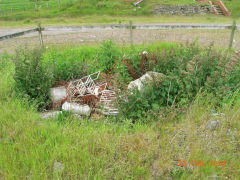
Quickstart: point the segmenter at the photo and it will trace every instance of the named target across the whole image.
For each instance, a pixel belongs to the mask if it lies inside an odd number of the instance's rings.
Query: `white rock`
[[[153,80],[156,80],[157,81],[163,77],[165,76],[161,73],[159,73],[150,71],[148,72],[144,75],[138,79],[136,79],[136,80],[129,83],[128,88],[130,90],[137,89],[141,92],[145,91],[144,90],[144,85],[153,82]]]
[[[216,130],[216,128],[220,125],[220,121],[218,120],[211,120],[209,121],[207,126],[209,130]]]
[[[77,114],[89,116],[91,112],[91,108],[87,105],[80,105],[76,103],[72,103],[66,102],[62,105],[62,110],[67,111],[71,111],[72,113]]]
[[[44,112],[40,113],[40,117],[43,119],[47,119],[52,118],[52,119],[59,115],[59,114],[63,112],[60,111],[46,111],[48,112]]]
[[[50,91],[51,99],[53,103],[55,103],[66,98],[67,96],[67,91],[65,87],[64,86],[60,86],[60,87],[51,88]]]
[[[53,169],[55,174],[60,173],[62,173],[64,169],[64,165],[62,163],[55,161],[54,164]]]

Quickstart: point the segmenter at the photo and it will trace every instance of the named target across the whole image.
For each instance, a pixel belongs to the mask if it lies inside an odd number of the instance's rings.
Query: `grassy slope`
[[[64,17],[42,18],[33,19],[27,18],[29,19],[14,21],[10,21],[0,20],[0,27],[3,28],[26,27],[36,27],[36,26],[40,21],[43,26],[61,26],[70,25],[68,26],[75,25],[88,25],[111,24],[117,24],[121,23],[124,24],[128,24],[131,19],[136,25],[136,23],[140,24],[143,23],[147,24],[152,23],[182,23],[197,24],[201,23],[206,24],[232,24],[233,18],[225,17],[220,17],[212,15],[210,16],[113,16],[105,15],[101,16],[93,15],[88,15],[86,16],[76,17],[72,18]]]
[[[14,73],[14,66],[8,61],[0,66],[0,179],[55,179],[59,176],[65,179],[70,177],[74,179],[111,179],[114,177],[117,179],[125,178],[132,179],[148,179],[152,177],[155,179],[166,179],[170,177],[177,179],[205,179],[210,176],[217,176],[230,179],[239,179],[239,155],[240,101],[233,107],[227,105],[218,111],[226,114],[220,118],[212,116],[210,109],[212,109],[211,98],[202,99],[200,95],[189,108],[185,115],[176,120],[176,115],[173,110],[166,118],[162,118],[160,114],[155,117],[159,120],[155,123],[149,124],[132,124],[127,122],[119,124],[105,118],[80,121],[74,118],[49,120],[41,120],[35,109],[26,105],[26,103],[12,96],[14,82],[12,77]],[[174,161],[178,160],[190,163],[194,161],[205,161],[204,167],[191,167],[191,165],[181,168],[178,167]],[[211,119],[217,119],[221,121],[221,126],[215,131],[206,130],[207,122]],[[53,167],[55,162],[59,162],[63,164],[64,168],[63,172],[59,174],[55,173]],[[222,167],[210,166],[210,161],[226,161],[226,166]]]
[[[9,12],[3,16],[0,16],[1,23],[4,23],[4,21],[13,20],[10,24],[12,23],[16,24],[16,20],[19,25],[23,23],[26,25],[32,24],[36,20],[42,19],[42,21],[47,21],[47,24],[51,22],[50,18],[61,17],[59,21],[73,22],[76,18],[79,23],[88,23],[89,18],[91,23],[113,23],[111,22],[117,23],[123,19],[129,20],[129,16],[133,18],[137,17],[138,21],[147,18],[146,22],[160,22],[164,21],[173,22],[188,22],[189,16],[177,16],[173,17],[165,16],[159,16],[155,17],[150,14],[152,10],[156,4],[167,4],[171,5],[188,4],[192,4],[197,3],[191,0],[172,1],[162,0],[156,0],[158,1],[150,0],[146,1],[141,4],[141,8],[136,8],[136,11],[134,11],[134,7],[131,2],[126,2],[122,0],[102,1],[94,1],[84,0],[80,2],[76,2],[73,0],[71,5],[69,0],[63,0],[61,9],[57,8],[56,0],[49,1],[50,6],[50,10],[47,10],[46,6],[46,2],[38,2],[41,4],[41,8],[37,12],[29,6],[29,9],[25,12],[22,10],[24,6],[20,3],[12,0],[12,4],[20,10],[17,10],[12,13]],[[231,1],[225,0],[225,5],[229,8],[233,15],[233,17],[239,17],[240,3],[239,5],[238,0],[233,0]],[[210,20],[207,18],[214,19],[218,18],[212,18],[208,15],[209,16],[197,16],[199,17],[194,19],[191,21],[201,22],[205,22],[210,23],[215,22]],[[0,1],[0,6],[3,11],[9,9],[11,2],[4,0]],[[231,18],[217,17],[221,20],[216,20],[216,22],[230,22]],[[27,0],[22,0],[23,4],[27,4]]]

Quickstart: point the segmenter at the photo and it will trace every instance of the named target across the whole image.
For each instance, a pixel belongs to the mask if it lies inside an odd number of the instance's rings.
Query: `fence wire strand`
[[[229,42],[231,33],[231,29],[223,30],[216,30],[184,29],[156,30],[153,30],[133,29],[133,44],[146,44],[162,42],[187,43],[192,43],[196,41],[202,46],[208,46],[214,42],[214,46],[227,49],[229,46]],[[91,44],[95,44],[100,43],[104,40],[112,40],[121,45],[126,45],[130,43],[130,33],[129,29],[100,30],[72,30],[66,29],[64,30],[55,30],[43,31],[43,41],[46,46],[57,45],[72,45]],[[18,47],[23,45],[31,47],[38,46],[39,44],[39,39],[37,32],[18,37],[2,41],[0,41],[0,52],[10,49],[14,49]],[[233,44],[233,48],[240,49],[240,31],[236,29]]]

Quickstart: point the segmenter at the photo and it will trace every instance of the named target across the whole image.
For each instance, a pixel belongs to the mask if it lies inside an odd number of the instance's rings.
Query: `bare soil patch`
[[[177,30],[133,30],[133,40],[134,44],[147,44],[157,42],[179,42],[184,43],[189,42],[198,41],[200,45],[208,46],[212,43],[219,47],[227,48],[229,43],[230,34],[230,30],[185,30],[181,29]],[[119,44],[124,45],[130,43],[130,34],[129,30],[125,29],[116,29],[114,30],[69,30],[43,31],[43,38],[45,46],[58,45],[70,45],[93,44],[97,44],[104,40],[112,39]],[[38,32],[11,39],[0,41],[0,53],[6,51],[10,52],[19,47],[25,46],[32,47],[39,46],[40,42],[39,41]],[[235,41],[234,45],[238,50],[240,47],[240,32],[236,31],[235,37]],[[0,29],[1,35],[4,34],[16,32],[24,29],[12,29],[8,31],[5,29]]]

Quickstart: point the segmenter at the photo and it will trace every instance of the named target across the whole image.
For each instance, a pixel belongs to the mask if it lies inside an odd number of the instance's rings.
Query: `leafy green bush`
[[[135,92],[131,95],[128,95],[128,102],[120,102],[120,110],[123,115],[136,121],[137,119],[143,121],[149,111],[153,109],[163,109],[171,106],[172,107],[182,108],[192,102],[198,93],[204,91],[214,95],[218,100],[218,106],[224,103],[224,99],[229,96],[232,99],[234,92],[238,90],[240,86],[239,79],[240,63],[239,61],[240,57],[234,57],[234,59],[230,56],[214,50],[210,47],[201,49],[195,44],[184,46],[180,46],[177,48],[168,50],[164,52],[159,51],[154,54],[155,59],[153,61],[149,56],[148,61],[149,66],[147,70],[162,73],[166,76],[160,83],[155,83],[154,87],[145,87],[145,93]],[[132,62],[136,61],[135,58]],[[140,68],[137,65],[136,68]]]
[[[80,78],[91,72],[91,63],[96,55],[96,48],[92,47],[93,48],[84,47],[80,47],[78,48],[54,49],[51,49],[47,51],[43,54],[43,62],[44,66],[48,67],[50,66],[53,72],[54,77],[55,81],[64,80],[68,81],[68,80]]]
[[[23,50],[19,50],[14,58],[16,66],[15,83],[17,94],[27,98],[29,100],[37,103],[38,109],[43,109],[47,107],[48,103],[49,89],[57,82],[63,80],[67,81],[72,79],[79,78],[86,75],[100,70],[109,74],[113,74],[112,79],[116,88],[121,88],[124,92],[129,82],[134,79],[129,73],[123,59],[128,59],[131,64],[131,67],[138,77],[143,76],[140,66],[140,53],[144,50],[148,51],[147,60],[145,64],[146,71],[154,71],[164,74],[165,78],[157,83],[152,87],[146,87],[145,93],[134,92],[133,95],[128,96],[128,102],[123,101],[119,101],[121,113],[129,119],[137,119],[146,117],[153,110],[165,110],[169,107],[174,107],[181,108],[192,102],[198,93],[205,91],[211,94],[219,100],[216,105],[221,105],[226,101],[234,96],[235,92],[239,90],[240,67],[239,56],[233,58],[230,53],[223,53],[212,49],[212,47],[206,48],[201,48],[196,44],[173,46],[168,46],[163,48],[143,46],[131,48],[123,48],[122,52],[112,41],[104,41],[100,47],[89,47],[67,48],[64,50],[54,49],[29,51]]]
[[[31,102],[35,103],[39,110],[46,109],[50,103],[49,98],[49,89],[55,84],[59,81],[66,81],[84,76],[88,73],[88,67],[84,60],[89,53],[85,54],[78,51],[57,51],[53,50],[46,53],[43,49],[35,49],[35,51],[19,49],[14,57],[16,72],[14,78],[16,83],[15,84],[17,94],[25,98]]]
[[[18,50],[15,57],[14,56],[15,68],[15,73],[14,77],[15,81],[15,87],[17,95],[18,95],[25,98],[31,102],[37,103],[36,104],[38,108],[39,109],[44,109],[48,105],[49,89],[52,85],[54,82],[54,77],[52,73],[50,68],[44,67],[41,60],[42,56],[43,50],[39,49],[34,49],[36,50],[30,51],[21,49],[19,50]]]
[[[115,44],[111,40],[109,41],[103,41],[97,55],[95,59],[96,71],[101,71],[108,72],[112,70],[113,66],[120,58],[121,54],[119,50]]]

